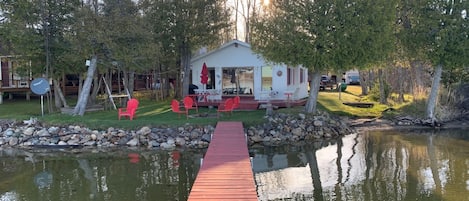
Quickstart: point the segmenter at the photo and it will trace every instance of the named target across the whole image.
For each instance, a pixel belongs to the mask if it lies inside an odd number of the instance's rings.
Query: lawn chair
[[[186,96],[183,100],[184,106],[187,112],[188,114],[190,109],[195,109],[198,114],[198,109],[197,104],[194,104],[194,99],[192,97],[188,96]]]
[[[233,109],[238,109],[240,104],[240,96],[235,96],[233,99]]]
[[[233,105],[234,103],[233,98],[230,98],[226,100],[225,101],[221,106],[220,104],[217,110],[217,118],[219,118],[221,112],[226,112],[231,114],[233,110]]]
[[[180,110],[180,105],[179,101],[178,101],[174,99],[173,99],[171,103],[171,106],[172,112],[177,113],[179,118],[180,118],[180,114],[185,114],[186,116],[186,120],[188,117],[188,110]]]
[[[139,102],[137,99],[133,98],[128,101],[127,100],[127,104],[126,108],[119,108],[118,111],[118,118],[120,121],[121,117],[127,117],[131,120],[133,120],[134,117],[139,104]]]

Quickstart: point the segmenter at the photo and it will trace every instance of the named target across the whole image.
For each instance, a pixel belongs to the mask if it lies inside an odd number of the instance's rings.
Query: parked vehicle
[[[336,77],[334,74],[331,79],[330,77],[326,75],[322,75],[321,78],[320,86],[320,90],[324,90],[328,88],[330,88],[332,90],[337,86]]]
[[[359,72],[356,70],[350,70],[352,71],[347,71],[344,75],[343,80],[344,80],[346,84],[351,85],[360,85],[360,83]]]

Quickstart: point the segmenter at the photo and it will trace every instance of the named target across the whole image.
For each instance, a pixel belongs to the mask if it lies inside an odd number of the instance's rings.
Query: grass
[[[339,94],[339,92],[335,91],[320,91],[319,94],[318,101],[319,105],[318,108],[328,111],[333,114],[349,116],[354,117],[374,117],[391,116],[402,113],[413,107],[412,112],[417,113],[421,113],[421,109],[414,105],[412,101],[408,101],[403,103],[399,103],[396,101],[396,95],[391,95],[391,97],[388,101],[388,104],[380,104],[377,102],[369,100],[367,96],[361,96],[361,86],[347,86],[346,91]],[[365,102],[374,103],[374,106],[370,108],[361,108],[350,106],[344,105],[343,102]],[[393,111],[384,113],[383,111],[390,108],[393,108]],[[412,100],[412,97],[406,94],[405,99],[408,100]]]
[[[249,111],[235,111],[231,115],[224,113],[218,119],[216,109],[200,108],[198,114],[206,114],[210,117],[200,117],[194,118],[196,111],[191,109],[189,119],[186,119],[185,115],[178,116],[178,114],[172,112],[170,106],[169,100],[156,102],[148,99],[140,99],[140,104],[137,113],[137,117],[132,121],[124,119],[119,121],[117,117],[117,111],[113,109],[109,110],[90,112],[86,112],[84,116],[74,116],[66,114],[57,113],[41,115],[41,108],[39,100],[32,99],[31,101],[18,100],[12,101],[5,101],[0,107],[0,119],[7,119],[24,120],[32,117],[36,117],[42,122],[47,122],[48,125],[78,125],[98,129],[106,129],[110,127],[116,127],[126,129],[136,129],[145,126],[177,126],[186,124],[201,125],[205,125],[210,124],[215,125],[217,121],[241,121],[246,125],[252,125],[261,123],[265,114],[265,110]]]
[[[97,129],[105,129],[112,127],[126,129],[137,129],[143,126],[157,127],[164,126],[181,126],[186,124],[197,125],[215,125],[219,121],[241,121],[244,125],[248,126],[260,124],[264,122],[265,110],[247,111],[236,111],[231,115],[224,114],[219,118],[216,117],[216,108],[199,108],[198,114],[202,114],[209,115],[209,117],[194,117],[187,119],[183,114],[179,119],[178,114],[173,113],[170,108],[170,100],[158,101],[159,102],[139,97],[140,104],[137,113],[137,117],[132,121],[124,119],[119,121],[117,118],[117,111],[112,109],[102,111],[90,112],[86,112],[84,116],[74,116],[66,114],[56,113],[49,114],[46,110],[44,117],[41,114],[41,105],[39,97],[34,97],[29,101],[16,97],[14,101],[6,100],[0,106],[0,119],[14,119],[20,121],[35,117],[49,125],[77,125]],[[394,115],[408,112],[413,113],[421,113],[422,109],[421,102],[414,103],[410,101],[401,104],[393,101],[393,98],[390,99],[390,104],[386,105],[375,103],[374,107],[370,108],[360,108],[344,105],[343,102],[370,102],[365,97],[361,97],[361,88],[358,86],[348,86],[346,91],[341,93],[339,98],[339,93],[331,91],[320,91],[318,99],[318,109],[327,111],[334,114],[355,117],[380,117],[384,115]],[[303,111],[304,107],[285,108],[279,109],[279,112],[292,113],[297,113]],[[383,114],[384,110],[391,107],[395,109],[394,112]],[[70,98],[69,103],[71,105],[75,104],[76,100]],[[193,116],[197,113],[193,110],[189,112]],[[407,100],[412,100],[412,97],[406,97]]]

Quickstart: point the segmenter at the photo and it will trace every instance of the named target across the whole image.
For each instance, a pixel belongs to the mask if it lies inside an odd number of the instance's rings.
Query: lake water
[[[355,135],[349,135],[337,141],[317,143],[300,146],[260,147],[250,149],[258,192],[259,200],[411,200],[469,200],[469,130],[453,130],[451,131],[415,131],[398,132],[394,131],[366,133]],[[100,200],[109,201],[159,200],[164,201],[182,201],[187,199],[192,184],[196,177],[203,151],[174,150],[170,151],[153,151],[133,149],[122,150],[76,149],[46,149],[17,150],[0,148],[0,201],[33,201],[42,200],[59,201],[63,200],[72,201]]]

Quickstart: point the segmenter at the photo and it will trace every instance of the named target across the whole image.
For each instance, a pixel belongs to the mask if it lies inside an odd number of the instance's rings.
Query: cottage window
[[[243,67],[239,68],[223,68],[222,84],[223,94],[228,95],[252,94],[252,90],[254,85],[254,68],[250,67]]]
[[[273,72],[272,66],[263,66],[261,71],[262,75],[262,89],[263,91],[267,91],[272,89],[272,70]]]

